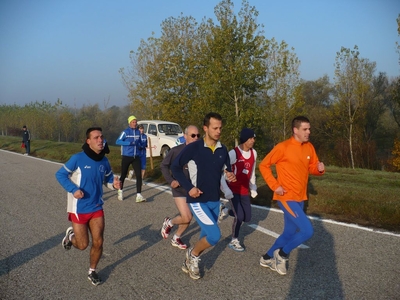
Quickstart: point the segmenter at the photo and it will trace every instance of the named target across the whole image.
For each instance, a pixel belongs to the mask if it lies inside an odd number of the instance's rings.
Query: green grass
[[[350,169],[327,166],[325,175],[317,177],[311,176],[308,187],[309,197],[307,208],[307,214],[330,219],[388,230],[400,233],[400,173],[394,173],[361,169]],[[40,140],[34,140],[31,144],[31,155],[37,157],[59,162],[65,162],[73,154],[81,150],[82,144],[72,143],[62,143]],[[256,173],[257,178],[258,194],[257,198],[253,199],[253,204],[271,207],[278,207],[272,199],[272,192],[266,185],[257,168]],[[152,182],[164,184],[165,182],[159,167],[162,158],[158,157],[153,159],[153,170],[149,158],[147,163],[146,180]],[[20,148],[22,138],[0,136],[0,149],[24,153],[24,149]],[[109,159],[114,172],[120,174],[120,147],[110,146],[111,153],[107,155]]]

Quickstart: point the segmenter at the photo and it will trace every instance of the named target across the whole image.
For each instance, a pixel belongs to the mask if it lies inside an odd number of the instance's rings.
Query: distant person
[[[90,264],[88,274],[88,278],[93,285],[98,285],[102,282],[96,271],[97,266],[102,254],[103,248],[103,235],[105,225],[103,207],[103,182],[105,182],[108,188],[114,190],[120,188],[120,182],[118,177],[114,177],[109,161],[105,156],[102,132],[101,127],[92,127],[86,130],[86,146],[84,146],[82,152],[72,155],[70,159],[54,174],[61,185],[68,193],[68,203],[67,207],[68,215],[68,219],[72,222],[72,226],[66,230],[66,234],[62,241],[62,245],[65,250],[70,250],[72,246],[80,250],[85,250],[89,244],[89,233],[91,236],[92,243],[90,251]]]
[[[253,148],[256,136],[253,130],[248,128],[243,128],[240,134],[240,144],[229,152],[230,162],[232,166],[232,170],[236,177],[236,182],[226,182],[226,180],[221,181],[222,190],[229,201],[231,209],[228,211],[221,203],[220,212],[220,218],[228,214],[234,217],[232,227],[232,237],[231,241],[228,245],[229,248],[240,252],[245,250],[238,239],[240,229],[244,221],[245,222],[249,222],[252,216],[250,194],[253,199],[257,196],[257,190],[255,174],[255,169],[257,157],[257,152]]]
[[[28,130],[26,125],[23,125],[22,130],[23,128],[22,139],[22,143],[24,143],[26,153],[23,155],[30,155],[30,146],[31,136],[29,130]]]
[[[235,181],[235,175],[232,173],[227,148],[219,142],[222,128],[222,117],[217,113],[208,113],[203,120],[203,129],[205,133],[204,138],[186,145],[178,156],[173,162],[171,166],[172,173],[174,177],[187,192],[187,199],[192,213],[201,229],[199,240],[192,248],[188,248],[186,252],[186,257],[181,269],[193,279],[200,279],[200,274],[198,264],[203,251],[217,244],[221,236],[221,232],[218,225],[219,207],[221,176],[225,176],[228,181]],[[190,179],[187,178],[184,172],[184,165],[188,165]]]
[[[118,200],[122,201],[124,200],[123,193],[123,189],[124,181],[127,176],[128,171],[131,164],[136,176],[136,191],[137,189],[136,202],[139,203],[147,200],[141,194],[142,189],[141,160],[140,156],[142,144],[140,131],[137,127],[137,121],[136,117],[132,115],[128,118],[128,122],[129,126],[122,132],[116,141],[116,144],[121,146],[121,152],[122,156],[121,165],[121,187],[118,191]]]
[[[104,137],[103,146],[103,150],[105,154],[109,154],[110,153],[110,149],[109,148],[108,143]]]
[[[144,132],[144,126],[140,124],[138,126],[140,133],[141,146],[140,144],[139,149],[139,154],[141,162],[141,170],[142,182],[145,182],[142,180],[144,180],[146,169],[146,149],[148,145],[147,135]]]
[[[260,258],[260,265],[276,271],[281,275],[287,274],[287,263],[290,252],[297,247],[312,237],[314,231],[311,223],[303,209],[304,203],[307,199],[307,187],[309,174],[318,175],[324,174],[325,170],[324,164],[319,161],[313,145],[309,142],[310,130],[310,122],[305,116],[298,116],[292,120],[292,137],[276,145],[267,155],[259,165],[259,169],[261,174],[268,185],[274,192],[273,199],[277,201],[280,208],[282,209],[284,218],[284,226],[283,233],[277,238],[275,242],[265,255]],[[277,177],[274,176],[271,167],[275,165]]]
[[[165,217],[161,230],[161,234],[164,239],[167,239],[173,226],[178,224],[178,228],[171,240],[171,245],[180,249],[186,249],[187,245],[181,241],[181,236],[188,227],[192,219],[192,214],[188,205],[186,202],[186,197],[187,193],[177,180],[173,176],[171,172],[171,167],[172,163],[186,145],[198,140],[200,136],[197,126],[191,125],[185,128],[184,134],[185,138],[185,144],[181,144],[171,149],[163,160],[160,166],[163,175],[165,179],[171,187],[172,195],[179,213],[179,215],[173,218]],[[188,168],[185,164],[183,171],[188,179],[189,177]]]

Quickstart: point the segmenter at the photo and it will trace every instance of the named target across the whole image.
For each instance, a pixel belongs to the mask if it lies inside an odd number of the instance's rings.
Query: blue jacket
[[[220,182],[226,168],[231,173],[231,166],[227,148],[218,141],[214,152],[206,145],[203,139],[200,139],[185,146],[178,156],[173,162],[171,166],[171,170],[174,177],[188,193],[193,187],[199,188],[203,193],[199,198],[193,198],[187,195],[187,202],[190,203],[214,201],[219,201],[220,197]],[[190,179],[187,178],[184,173],[183,168],[187,163]]]
[[[103,203],[103,186],[102,188],[103,183],[113,183],[113,174],[108,159],[104,156],[100,161],[96,161],[90,158],[82,151],[72,156],[55,174],[56,178],[61,185],[68,193],[68,199],[67,212],[78,214],[87,213],[91,213],[102,209]],[[80,199],[73,198],[73,194],[79,189],[84,193],[84,197]]]
[[[184,136],[179,136],[181,137],[178,137],[176,141],[176,145],[178,145],[185,144],[186,142],[186,140]]]
[[[143,134],[140,136],[141,144],[139,147],[139,155],[142,156],[146,156],[146,149],[148,145],[147,136],[146,134]]]
[[[125,156],[129,156],[131,157],[140,155],[140,149],[139,149],[142,145],[142,143],[140,137],[140,132],[138,128],[133,129],[129,127],[122,131],[120,135],[116,141],[116,144],[121,146],[121,155]]]

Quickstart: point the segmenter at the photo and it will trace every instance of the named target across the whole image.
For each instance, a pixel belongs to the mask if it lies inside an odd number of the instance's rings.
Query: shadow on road
[[[291,271],[289,265],[289,272],[295,272],[288,295],[286,299],[344,299],[343,287],[338,273],[335,253],[334,248],[334,241],[332,236],[325,228],[323,222],[315,220],[312,222],[315,230],[314,235],[311,239],[306,242],[310,249],[297,249],[298,253],[297,262],[295,269]],[[312,294],[309,293],[311,289]]]
[[[204,264],[199,266],[205,269],[210,270],[220,255],[224,251],[235,251],[228,248],[228,244],[229,244],[232,238],[233,222],[233,217],[229,216],[221,222],[227,222],[229,225],[229,235],[222,239],[213,247],[208,251],[202,255],[204,258]],[[242,224],[238,239],[242,245],[246,248],[246,237],[252,234],[255,230],[254,228],[246,225],[252,224],[251,225],[256,227],[260,222],[266,219],[270,211],[262,209],[256,209],[252,206],[252,216],[250,222],[244,223]],[[260,257],[261,255],[264,253],[260,253]],[[224,233],[221,234],[224,236]],[[226,236],[226,230],[225,233]]]
[[[0,276],[7,274],[14,269],[15,269],[35,258],[43,254],[48,251],[52,248],[60,246],[61,241],[65,235],[65,233],[61,233],[33,246],[16,253],[10,256],[0,260]]]

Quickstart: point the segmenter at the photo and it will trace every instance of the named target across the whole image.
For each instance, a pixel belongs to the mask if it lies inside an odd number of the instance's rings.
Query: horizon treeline
[[[389,79],[385,72],[377,72],[375,62],[363,57],[358,47],[338,49],[333,62],[335,69],[333,81],[326,75],[311,81],[302,80],[299,69],[300,62],[293,49],[284,41],[279,42],[265,37],[262,25],[257,24],[258,10],[244,0],[238,14],[234,14],[233,3],[229,0],[223,0],[215,8],[215,19],[204,19],[200,22],[189,16],[170,17],[161,23],[161,35],[157,37],[153,35],[146,40],[142,40],[138,49],[129,53],[131,66],[119,70],[123,83],[127,89],[130,105],[125,107],[107,106],[100,110],[98,104],[85,106],[79,109],[66,107],[59,98],[54,105],[44,101],[31,103],[22,107],[11,105],[0,105],[1,131],[3,135],[17,135],[24,122],[35,138],[74,142],[83,141],[83,135],[87,127],[96,125],[102,127],[105,136],[112,146],[119,133],[128,125],[126,119],[132,113],[139,119],[161,119],[179,123],[183,128],[190,124],[201,126],[204,115],[211,111],[219,112],[225,121],[221,141],[231,148],[238,144],[239,131],[245,126],[254,129],[257,136],[255,147],[261,158],[279,142],[291,136],[291,120],[298,115],[305,115],[311,120],[311,140],[317,151],[319,158],[327,164],[342,167],[393,170],[399,170],[394,162],[400,154],[400,76]],[[400,24],[400,16],[396,24]]]

